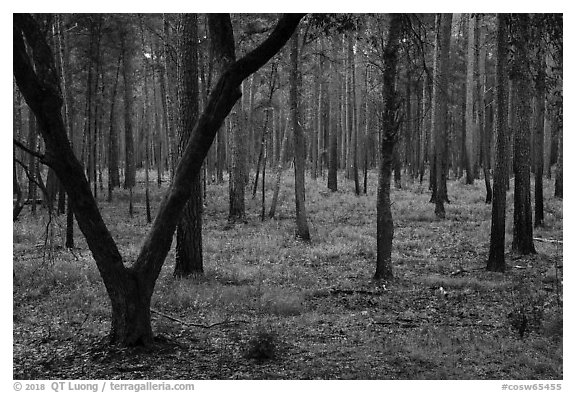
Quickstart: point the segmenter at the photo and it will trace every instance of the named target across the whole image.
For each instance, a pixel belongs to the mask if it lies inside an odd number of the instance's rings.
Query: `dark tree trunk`
[[[536,56],[535,60],[536,66],[535,95],[534,122],[534,152],[534,172],[535,180],[534,197],[535,201],[534,212],[534,227],[540,227],[544,225],[543,174],[544,152],[544,122],[545,110],[546,88],[546,73],[544,55],[545,47],[543,34],[545,34],[541,26],[543,22],[539,16],[535,16],[536,34],[536,40],[538,40],[536,47]]]
[[[337,106],[338,100],[332,93],[331,96],[330,106],[335,109],[331,111],[333,114],[333,118],[330,122],[329,133],[328,178],[327,183],[328,189],[335,193],[338,189],[337,175],[338,165],[338,115],[340,111]],[[331,75],[331,88],[332,92],[338,91],[339,81],[335,63],[330,63]],[[339,50],[339,41],[336,36],[333,41],[333,54],[335,59],[337,58]]]
[[[465,134],[466,156],[467,160],[466,167],[466,184],[473,184],[476,176],[475,169],[475,161],[477,145],[476,136],[475,108],[474,101],[474,72],[476,59],[475,52],[475,45],[477,33],[477,17],[466,14],[463,16],[469,19],[467,51],[466,94],[466,129]]]
[[[505,232],[506,210],[506,189],[508,177],[508,153],[507,100],[508,86],[505,73],[507,58],[507,37],[508,23],[505,15],[497,13],[496,28],[497,39],[496,48],[496,87],[495,98],[496,116],[495,120],[496,132],[496,156],[495,163],[491,229],[490,246],[487,270],[501,272],[506,271],[505,256]]]
[[[440,218],[445,218],[445,213],[444,202],[448,202],[447,189],[447,174],[448,168],[447,139],[446,129],[448,126],[448,94],[449,62],[450,42],[452,19],[452,14],[437,14],[437,28],[435,58],[434,75],[434,81],[432,111],[432,133],[435,139],[435,155],[436,185],[435,212],[436,216]]]
[[[198,59],[198,33],[197,14],[186,13],[181,15],[181,31],[179,35],[180,45],[179,52],[179,71],[178,80],[180,106],[179,149],[179,157],[181,157],[195,125],[198,119],[199,108]],[[182,217],[176,231],[176,259],[174,275],[178,277],[185,277],[191,274],[203,274],[202,236],[202,198],[200,172],[193,178],[191,196],[182,212]]]
[[[109,132],[108,170],[108,202],[112,202],[113,188],[120,186],[120,178],[118,164],[118,135],[115,120],[115,108],[117,88],[119,77],[120,66],[122,59],[122,53],[120,53],[117,66],[116,75],[111,95],[110,113]]]
[[[150,317],[150,301],[156,281],[171,245],[173,235],[185,204],[191,195],[192,177],[199,173],[203,161],[222,122],[240,96],[239,86],[243,79],[256,71],[284,46],[303,15],[287,15],[281,18],[276,27],[265,41],[240,60],[230,63],[214,88],[204,111],[194,129],[175,173],[174,180],[159,207],[157,216],[133,266],[126,269],[117,247],[108,230],[98,209],[81,166],[71,150],[60,111],[62,100],[59,83],[50,49],[41,35],[37,24],[30,15],[13,14],[14,75],[19,88],[40,123],[40,130],[46,145],[44,162],[55,170],[71,198],[79,226],[87,241],[105,285],[112,304],[112,328],[110,337],[112,342],[124,345],[147,344],[152,340]],[[229,15],[217,15],[220,27],[215,44],[227,58],[234,59],[234,42]],[[29,53],[23,37],[32,49]]]
[[[298,54],[299,38],[298,29],[296,29],[291,39],[291,43],[290,62],[291,66],[290,71],[290,105],[291,119],[294,138],[294,159],[295,181],[295,198],[296,220],[296,237],[304,241],[310,241],[310,235],[307,221],[305,203],[305,178],[304,178],[306,151],[304,135],[300,124],[299,101],[301,78],[298,67]]]
[[[36,170],[35,172],[37,158],[30,154],[29,153],[28,158],[27,167],[31,175],[28,181],[28,192],[27,199],[34,202],[31,205],[31,211],[34,216],[36,215],[37,186],[36,181]],[[37,123],[36,119],[32,110],[29,110],[28,123],[28,130],[27,145],[31,150],[36,151],[37,149]]]
[[[124,122],[125,144],[125,174],[124,189],[132,189],[135,185],[135,178],[136,172],[134,154],[134,142],[132,121],[133,117],[133,94],[134,96],[133,79],[134,75],[132,60],[132,52],[128,49],[128,42],[132,39],[127,28],[121,31],[121,44],[123,67],[122,69],[124,85]],[[132,215],[132,208],[129,213]]]
[[[391,14],[390,29],[383,55],[384,64],[382,94],[383,94],[382,139],[380,148],[381,154],[377,195],[377,255],[375,279],[389,279],[393,278],[391,258],[394,230],[393,219],[391,210],[390,189],[391,174],[394,145],[397,140],[399,126],[397,116],[398,105],[396,96],[395,83],[397,68],[399,40],[401,32],[402,20],[401,14]]]
[[[563,198],[563,138],[563,131],[560,127],[558,137],[558,153],[556,165],[555,182],[555,192],[554,196],[557,198]]]
[[[516,101],[514,118],[514,173],[515,177],[514,188],[514,222],[512,247],[513,251],[523,255],[536,253],[533,240],[530,180],[530,115],[531,111],[530,104],[531,100],[530,93],[530,75],[527,43],[525,39],[528,35],[530,20],[528,14],[514,14],[512,22],[512,36],[513,56],[510,73],[510,78],[513,84],[513,95]]]

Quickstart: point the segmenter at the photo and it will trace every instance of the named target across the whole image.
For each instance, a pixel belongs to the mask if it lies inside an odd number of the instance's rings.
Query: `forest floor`
[[[393,259],[395,279],[385,283],[373,281],[376,250],[375,172],[370,175],[368,195],[354,196],[352,182],[339,178],[340,192],[328,193],[325,179],[306,179],[306,201],[312,240],[309,245],[294,239],[293,177],[285,174],[276,219],[260,222],[260,192],[254,200],[247,191],[248,222],[227,229],[227,183],[208,186],[203,230],[205,276],[181,280],[172,278],[174,255],[170,252],[153,296],[153,328],[157,337],[154,347],[125,349],[107,346],[106,335],[110,327],[110,311],[106,292],[84,240],[76,227],[76,250],[64,249],[65,217],[53,217],[54,231],[45,247],[47,218],[44,211],[33,219],[27,209],[13,226],[14,283],[13,290],[13,379],[478,379],[563,379],[562,244],[535,241],[538,254],[524,257],[507,254],[507,273],[485,272],[489,244],[491,209],[484,201],[483,181],[469,187],[456,180],[449,181],[446,220],[436,220],[426,185],[404,181],[402,189],[392,189],[395,229]],[[127,262],[134,260],[147,229],[142,189],[136,191],[136,216],[129,218],[127,192],[116,190],[114,203],[99,202],[103,215]],[[545,179],[545,228],[535,229],[534,237],[552,240],[563,240],[562,200],[553,198],[553,182]],[[508,193],[507,248],[511,241],[513,199]],[[160,189],[152,185],[153,208],[157,208],[166,184]],[[192,324],[210,325],[225,322],[209,328],[186,325],[158,313]],[[525,318],[526,330],[519,324]]]

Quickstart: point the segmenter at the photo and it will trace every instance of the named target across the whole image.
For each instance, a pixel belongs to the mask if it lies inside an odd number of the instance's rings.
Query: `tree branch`
[[[13,142],[17,147],[35,157],[39,158],[41,162],[45,162],[44,161],[45,156],[41,153],[32,150],[17,140],[18,139],[13,138]]]

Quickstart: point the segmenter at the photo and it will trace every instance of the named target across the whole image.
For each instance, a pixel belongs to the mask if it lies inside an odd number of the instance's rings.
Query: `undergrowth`
[[[76,227],[76,249],[67,251],[63,246],[65,217],[54,217],[50,256],[45,251],[46,218],[40,214],[34,219],[27,210],[13,227],[14,283],[14,379],[94,379],[111,378],[168,379],[195,378],[389,379],[562,379],[562,248],[552,243],[536,242],[538,255],[525,257],[506,255],[509,268],[505,274],[485,272],[490,232],[490,206],[485,204],[481,181],[470,187],[457,180],[449,181],[445,221],[436,219],[426,186],[404,180],[402,189],[392,191],[395,231],[393,257],[395,279],[385,283],[373,282],[376,252],[376,173],[370,173],[368,195],[354,196],[352,183],[340,176],[338,193],[327,192],[325,178],[306,179],[306,199],[312,242],[307,244],[294,240],[293,176],[285,174],[276,218],[260,222],[260,190],[256,198],[246,197],[248,222],[227,229],[227,184],[208,184],[203,232],[205,276],[186,279],[173,278],[174,256],[171,250],[156,285],[151,308],[176,320],[153,314],[153,331],[168,344],[153,354],[116,352],[100,344],[110,328],[110,308],[105,289],[83,238]],[[134,261],[149,227],[146,222],[142,187],[135,192],[135,216],[129,218],[127,192],[115,189],[115,202],[98,201],[104,217],[128,265]],[[553,183],[545,180],[545,226],[535,231],[535,237],[562,240],[562,202],[552,197]],[[512,193],[508,195],[507,246],[511,243]],[[167,185],[159,189],[152,183],[152,206],[155,210]],[[267,186],[267,204],[271,200],[272,186]]]

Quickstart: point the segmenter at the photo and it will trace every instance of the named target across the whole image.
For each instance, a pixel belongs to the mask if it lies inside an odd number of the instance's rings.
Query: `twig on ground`
[[[548,239],[534,237],[533,239],[537,241],[548,243],[559,244],[563,244],[563,242],[562,240]]]

